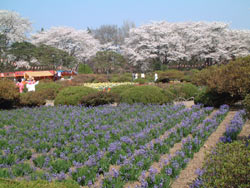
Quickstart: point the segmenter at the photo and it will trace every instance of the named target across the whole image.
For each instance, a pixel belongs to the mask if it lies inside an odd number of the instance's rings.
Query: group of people
[[[138,73],[132,73],[132,79],[133,81],[137,79],[138,79]],[[158,75],[156,72],[154,76],[154,81],[156,82],[158,79]],[[143,73],[141,73],[141,78],[144,79],[145,79],[145,74]]]
[[[17,81],[16,86],[18,86],[20,94],[21,92],[22,94],[25,87],[26,85],[26,87],[28,91],[28,92],[33,91],[35,91],[35,87],[39,82],[40,81],[35,81],[34,78],[30,78],[26,81],[23,77],[23,79]]]

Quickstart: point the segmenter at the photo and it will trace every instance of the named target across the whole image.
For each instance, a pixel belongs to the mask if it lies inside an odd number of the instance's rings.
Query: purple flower
[[[166,168],[166,170],[165,171],[168,176],[171,176],[172,174],[172,168]]]

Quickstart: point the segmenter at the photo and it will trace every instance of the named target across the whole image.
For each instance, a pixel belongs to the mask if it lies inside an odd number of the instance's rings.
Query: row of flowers
[[[246,119],[246,112],[245,110],[241,110],[237,112],[236,113],[235,115],[228,125],[226,125],[226,131],[222,137],[220,138],[220,142],[226,143],[230,143],[235,140],[237,139],[237,137],[245,123]],[[203,175],[206,171],[206,167],[205,165],[202,169],[198,169],[196,170],[198,177],[194,180],[190,186],[190,188],[196,188],[203,187],[203,184],[204,180]],[[212,153],[212,155],[213,155],[217,153]]]
[[[159,161],[161,155],[169,152],[169,149],[173,147],[175,143],[180,142],[184,136],[185,137],[191,133],[192,128],[196,127],[197,125],[201,123],[204,118],[212,111],[212,108],[207,108],[197,111],[186,117],[181,123],[169,130],[167,136],[163,139],[157,139],[150,143],[148,148],[145,146],[135,152],[135,154],[131,158],[126,160],[122,163],[119,171],[116,170],[112,173],[105,174],[105,178],[103,184],[104,187],[110,187],[112,186],[117,187],[121,187],[127,182],[139,180],[140,175],[144,172],[148,170],[153,163]]]
[[[102,90],[110,88],[117,86],[124,85],[133,85],[136,83],[130,82],[104,82],[102,83],[84,83],[83,85],[87,87],[96,88],[94,89]]]
[[[211,119],[205,120],[203,121],[202,125],[192,131],[192,137],[187,138],[182,141],[182,148],[176,152],[174,156],[170,156],[165,162],[159,174],[153,169],[151,168],[149,177],[141,179],[141,188],[149,187],[153,187],[166,188],[170,187],[173,180],[177,178],[181,171],[183,169],[187,166],[188,162],[194,157],[194,153],[198,152],[205,142],[209,136],[213,133],[224,118],[228,111],[228,106],[222,106]]]
[[[79,178],[78,172],[87,169],[87,174],[93,166],[94,175],[90,177],[93,179],[99,171],[104,170],[106,165],[111,163],[110,158],[112,158],[113,163],[119,163],[120,157],[118,154],[111,157],[108,155],[118,148],[123,148],[125,152],[124,156],[131,155],[136,148],[161,134],[167,129],[170,124],[173,126],[184,118],[190,112],[181,105],[172,106],[164,105],[143,105],[139,104],[131,105],[122,104],[117,107],[104,106],[95,108],[86,108],[79,106],[46,107],[42,107],[30,109],[26,108],[10,111],[0,111],[0,125],[2,128],[0,132],[0,161],[2,176],[14,178],[20,176],[26,176],[32,179],[40,178],[49,180],[56,179],[61,179],[70,175],[77,181]],[[131,141],[134,143],[129,148],[128,146]],[[77,168],[81,168],[76,172],[73,170]],[[200,110],[194,108],[193,111]],[[94,166],[98,166],[95,170]],[[21,173],[13,173],[17,171]]]

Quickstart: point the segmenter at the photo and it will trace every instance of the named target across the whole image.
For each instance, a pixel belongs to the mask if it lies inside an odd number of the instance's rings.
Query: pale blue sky
[[[47,29],[53,26],[69,26],[77,29],[96,28],[103,24],[113,24],[122,25],[123,21],[126,20],[133,21],[137,26],[154,21],[158,21],[165,20],[171,22],[196,21],[222,21],[230,24],[231,28],[236,29],[250,29],[250,0],[0,0],[0,9],[5,9],[18,12],[22,16],[28,18],[33,24],[33,32],[34,32],[43,28]]]

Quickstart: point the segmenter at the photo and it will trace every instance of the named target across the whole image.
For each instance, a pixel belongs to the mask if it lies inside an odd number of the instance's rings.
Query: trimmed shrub
[[[236,101],[235,100],[229,93],[217,93],[216,91],[210,90],[206,88],[203,88],[194,99],[194,103],[197,104],[204,104],[204,106],[209,106],[218,107],[224,104],[232,104]]]
[[[170,81],[171,80],[183,80],[184,76],[184,72],[182,71],[177,70],[173,70],[169,69],[171,70],[167,70],[163,72],[159,72],[159,77],[157,81],[157,82],[161,82],[166,83]]]
[[[174,95],[176,99],[181,98],[186,99],[190,99],[191,97],[195,97],[199,92],[199,88],[196,86],[190,83],[183,83],[181,84],[176,84],[172,85],[168,88]]]
[[[19,105],[21,106],[34,107],[38,106],[45,105],[46,101],[45,101],[47,97],[49,94],[50,90],[49,89],[46,93],[45,90],[42,91],[35,91],[35,92],[33,91],[25,93],[20,94],[20,101]]]
[[[235,61],[231,61],[229,64],[220,66],[213,66],[203,70],[198,73],[195,77],[193,81],[195,84],[207,86],[210,90],[214,90],[218,93],[228,93],[235,98],[239,99],[244,98],[245,95],[250,92],[250,56],[246,56],[248,57],[241,58],[237,58]]]
[[[55,99],[55,105],[76,105],[80,103],[81,99],[85,96],[89,95],[89,94],[98,92],[98,90],[92,88],[81,86],[70,86],[72,87],[67,87],[61,90],[58,94]]]
[[[126,74],[113,74],[111,75],[110,82],[128,82],[132,81],[132,74],[128,73],[124,73]]]
[[[151,104],[160,104],[172,102],[171,99],[171,97],[167,96],[163,89],[159,88],[155,86],[151,86],[147,85],[149,86],[139,86],[133,87],[121,93],[121,102],[127,103],[130,104],[136,103]]]
[[[197,69],[190,69],[192,70],[184,71],[184,77],[180,80],[182,81],[191,82],[196,74],[198,74],[199,70]]]
[[[118,102],[119,98],[119,96],[118,95],[113,93],[100,91],[100,92],[90,94],[82,98],[82,101],[81,99],[80,104],[82,104],[86,106],[96,106],[100,105],[111,104],[115,102]]]
[[[144,84],[149,81],[146,81],[148,80],[141,78],[137,78],[139,79],[134,80],[135,83]]]
[[[19,103],[19,94],[18,89],[14,83],[13,81],[5,79],[0,79],[0,109],[7,109],[14,108],[12,107]]]
[[[39,82],[39,83],[36,87],[36,91],[42,93],[45,98],[45,99],[50,100],[54,100],[56,96],[63,87],[63,86],[54,82]]]
[[[247,94],[243,102],[243,104],[248,114],[248,117],[250,117],[250,94]]]
[[[250,187],[250,183],[249,181],[250,177],[249,152],[250,149],[249,140],[245,141],[236,141],[232,143],[219,143],[216,147],[210,154],[206,156],[205,164],[204,165],[205,169],[204,173],[200,178],[203,183],[203,187],[218,187],[222,188],[235,187]]]
[[[121,93],[131,88],[138,87],[134,85],[120,85],[118,86],[112,87],[110,92],[116,94],[120,95]]]

